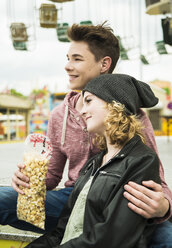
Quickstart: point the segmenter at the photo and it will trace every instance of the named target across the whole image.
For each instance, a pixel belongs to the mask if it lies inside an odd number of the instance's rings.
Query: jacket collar
[[[112,160],[116,159],[120,159],[126,157],[130,152],[133,148],[141,139],[138,135],[136,135],[128,141],[118,154],[113,157]],[[96,165],[100,164],[106,151],[103,151],[97,155],[95,159],[95,163]]]
[[[123,158],[127,156],[136,144],[140,141],[141,141],[141,138],[137,135],[134,136],[134,137],[129,140],[121,150],[115,157],[118,158]]]

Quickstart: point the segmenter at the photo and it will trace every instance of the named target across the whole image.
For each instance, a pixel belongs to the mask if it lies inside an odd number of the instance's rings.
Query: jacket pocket
[[[102,182],[103,188],[102,187],[101,197],[103,200],[104,198],[106,202],[111,193],[114,189],[119,184],[121,177],[121,176],[118,172],[110,171],[100,171],[99,173],[99,177]]]
[[[89,192],[88,197],[87,199],[92,202],[92,203],[97,210],[101,212],[106,204],[112,191],[113,191],[117,184],[119,184],[121,177],[121,175],[117,172],[118,173],[111,171],[105,171],[101,170],[95,180],[92,184],[92,185]]]

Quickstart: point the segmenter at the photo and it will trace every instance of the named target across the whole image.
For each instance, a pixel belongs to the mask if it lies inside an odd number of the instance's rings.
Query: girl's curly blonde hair
[[[130,140],[133,136],[137,134],[141,139],[143,143],[145,143],[145,139],[142,133],[143,126],[142,126],[140,121],[137,119],[136,115],[127,115],[125,111],[125,106],[122,104],[114,101],[111,103],[107,103],[107,108],[109,112],[105,120],[106,133],[110,139],[111,144],[113,144],[117,146],[122,146]],[[98,146],[99,149],[103,150],[107,147],[105,138],[104,136],[96,135],[95,139],[93,141],[96,146]]]

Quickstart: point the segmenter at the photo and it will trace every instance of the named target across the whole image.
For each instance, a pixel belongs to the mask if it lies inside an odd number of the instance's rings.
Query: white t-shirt
[[[87,181],[87,182],[80,193],[76,201],[70,216],[68,222],[66,226],[65,232],[63,238],[61,242],[61,245],[74,238],[76,238],[82,234],[83,232],[83,225],[85,209],[86,201],[87,196],[92,182],[93,176]]]

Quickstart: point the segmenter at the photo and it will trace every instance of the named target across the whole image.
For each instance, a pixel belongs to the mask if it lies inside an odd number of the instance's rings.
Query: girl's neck
[[[107,152],[104,156],[103,158],[102,165],[103,165],[109,161],[109,160],[115,156],[121,151],[122,147],[123,146],[116,146],[109,144],[107,146]]]

